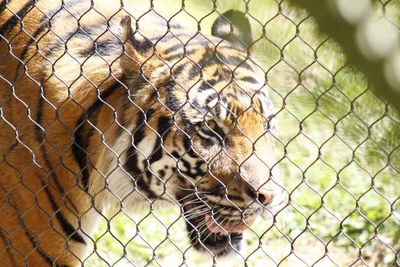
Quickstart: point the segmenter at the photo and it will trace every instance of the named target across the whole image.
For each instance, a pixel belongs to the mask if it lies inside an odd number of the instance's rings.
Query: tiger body
[[[0,3],[0,149],[1,153],[0,168],[0,261],[3,266],[79,266],[93,248],[92,234],[103,211],[110,208],[116,212],[124,209],[133,213],[137,204],[143,208],[167,202],[183,206],[183,212],[204,212],[205,208],[224,207],[222,230],[218,228],[218,217],[213,224],[204,220],[211,216],[188,220],[189,237],[196,247],[210,248],[217,255],[224,255],[241,245],[235,243],[219,246],[208,240],[209,235],[229,235],[234,221],[244,220],[249,223],[275,201],[271,197],[281,191],[277,171],[273,168],[272,145],[268,116],[274,112],[265,88],[264,72],[243,50],[219,38],[191,32],[177,24],[168,23],[155,13],[141,16],[136,27],[131,14],[137,14],[135,7],[125,3],[123,10],[119,0],[95,1],[92,8],[89,1],[34,1],[11,0]],[[197,241],[192,229],[204,231],[203,244]],[[260,188],[272,192],[270,201],[267,193],[260,199],[255,191]]]

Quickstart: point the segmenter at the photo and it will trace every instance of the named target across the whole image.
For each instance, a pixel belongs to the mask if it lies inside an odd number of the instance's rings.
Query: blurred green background
[[[293,266],[317,265],[322,266],[360,266],[366,263],[372,266],[395,266],[396,251],[399,262],[400,238],[400,118],[397,112],[385,103],[371,91],[367,78],[354,68],[346,64],[346,57],[336,43],[318,30],[315,21],[304,11],[289,5],[287,1],[257,0],[188,0],[183,2],[170,0],[156,0],[153,8],[172,20],[195,30],[199,24],[202,32],[209,33],[211,25],[218,15],[214,9],[222,13],[230,8],[247,11],[254,30],[255,47],[253,56],[261,63],[267,75],[270,92],[276,107],[279,130],[277,145],[281,152],[280,166],[286,189],[290,196],[288,206],[276,216],[276,222],[259,220],[245,234],[245,246],[241,254],[227,262],[220,262],[218,266]],[[121,212],[110,220],[103,219],[100,230],[95,233],[96,250],[84,263],[88,266],[212,266],[212,261],[203,255],[198,254],[189,246],[184,223],[176,206],[165,209],[146,211],[131,217]],[[400,26],[400,1],[391,1],[383,10],[380,2],[376,2],[377,13],[398,31]],[[135,0],[145,10],[149,8],[149,2]]]

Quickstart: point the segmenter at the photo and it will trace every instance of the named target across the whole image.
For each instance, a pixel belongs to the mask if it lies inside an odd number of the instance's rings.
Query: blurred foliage
[[[356,66],[366,74],[377,90],[378,93],[384,97],[394,106],[400,111],[400,81],[397,76],[399,75],[400,69],[398,61],[400,57],[398,43],[398,38],[393,38],[393,36],[398,36],[399,27],[397,26],[399,2],[394,0],[384,1],[374,1],[375,6],[372,5],[370,0],[362,0],[348,1],[338,0],[334,1],[328,0],[315,1],[311,0],[290,0],[294,3],[305,8],[313,15],[321,29],[335,39],[343,48],[350,62]],[[374,11],[386,16],[374,16]],[[388,14],[385,10],[389,10]]]
[[[198,23],[202,32],[209,33],[211,25],[219,13],[233,8],[247,12],[254,29],[254,56],[262,65],[266,73],[269,90],[277,111],[276,117],[281,131],[277,137],[277,145],[282,153],[278,164],[281,169],[286,189],[290,196],[290,204],[276,216],[276,222],[259,220],[246,232],[244,253],[235,259],[235,266],[270,266],[274,265],[295,266],[311,265],[317,262],[323,266],[361,264],[359,257],[372,266],[390,266],[399,257],[400,243],[400,202],[399,198],[400,178],[400,118],[398,113],[372,92],[368,79],[355,68],[347,65],[345,54],[335,41],[318,31],[315,20],[303,10],[290,5],[288,1],[258,0],[247,1],[237,0],[188,0],[183,2],[168,0],[154,0],[154,10],[159,10],[174,22],[179,21],[196,31]],[[97,250],[87,262],[88,266],[106,266],[105,262],[116,263],[115,266],[125,266],[130,263],[136,266],[181,266],[212,266],[210,259],[195,253],[186,239],[184,225],[177,208],[172,207],[150,213],[146,211],[131,218],[121,212],[108,223],[104,220],[100,231],[96,232]],[[387,7],[384,16],[400,28],[400,10]],[[384,9],[376,9],[379,14]],[[233,266],[231,261],[225,266]]]

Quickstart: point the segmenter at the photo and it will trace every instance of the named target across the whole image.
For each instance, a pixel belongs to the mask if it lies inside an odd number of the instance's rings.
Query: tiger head
[[[124,18],[121,23],[124,51],[121,64],[133,107],[131,112],[139,114],[130,132],[129,147],[122,159],[124,169],[135,188],[131,189],[118,179],[118,190],[126,190],[126,194],[119,196],[129,205],[137,202],[139,198],[146,201],[165,200],[179,204],[186,221],[190,241],[195,248],[220,256],[239,250],[243,232],[259,215],[273,212],[272,208],[279,203],[283,192],[274,156],[274,110],[265,85],[265,73],[257,63],[250,58],[246,46],[251,45],[251,32],[249,22],[242,12],[228,11],[216,20],[212,29],[213,37],[189,34],[179,26],[172,26],[161,37],[147,36],[134,26],[129,17]],[[241,27],[231,26],[236,23]]]

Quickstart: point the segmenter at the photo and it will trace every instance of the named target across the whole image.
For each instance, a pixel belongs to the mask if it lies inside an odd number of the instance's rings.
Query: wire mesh
[[[0,2],[0,128],[1,173],[0,178],[0,258],[3,266],[351,266],[400,266],[400,155],[399,148],[400,118],[397,111],[373,91],[367,77],[347,63],[345,54],[334,40],[318,31],[316,22],[305,10],[291,5],[289,1],[196,1],[43,1],[5,1]],[[400,1],[375,1],[374,16],[396,35],[400,26]]]

